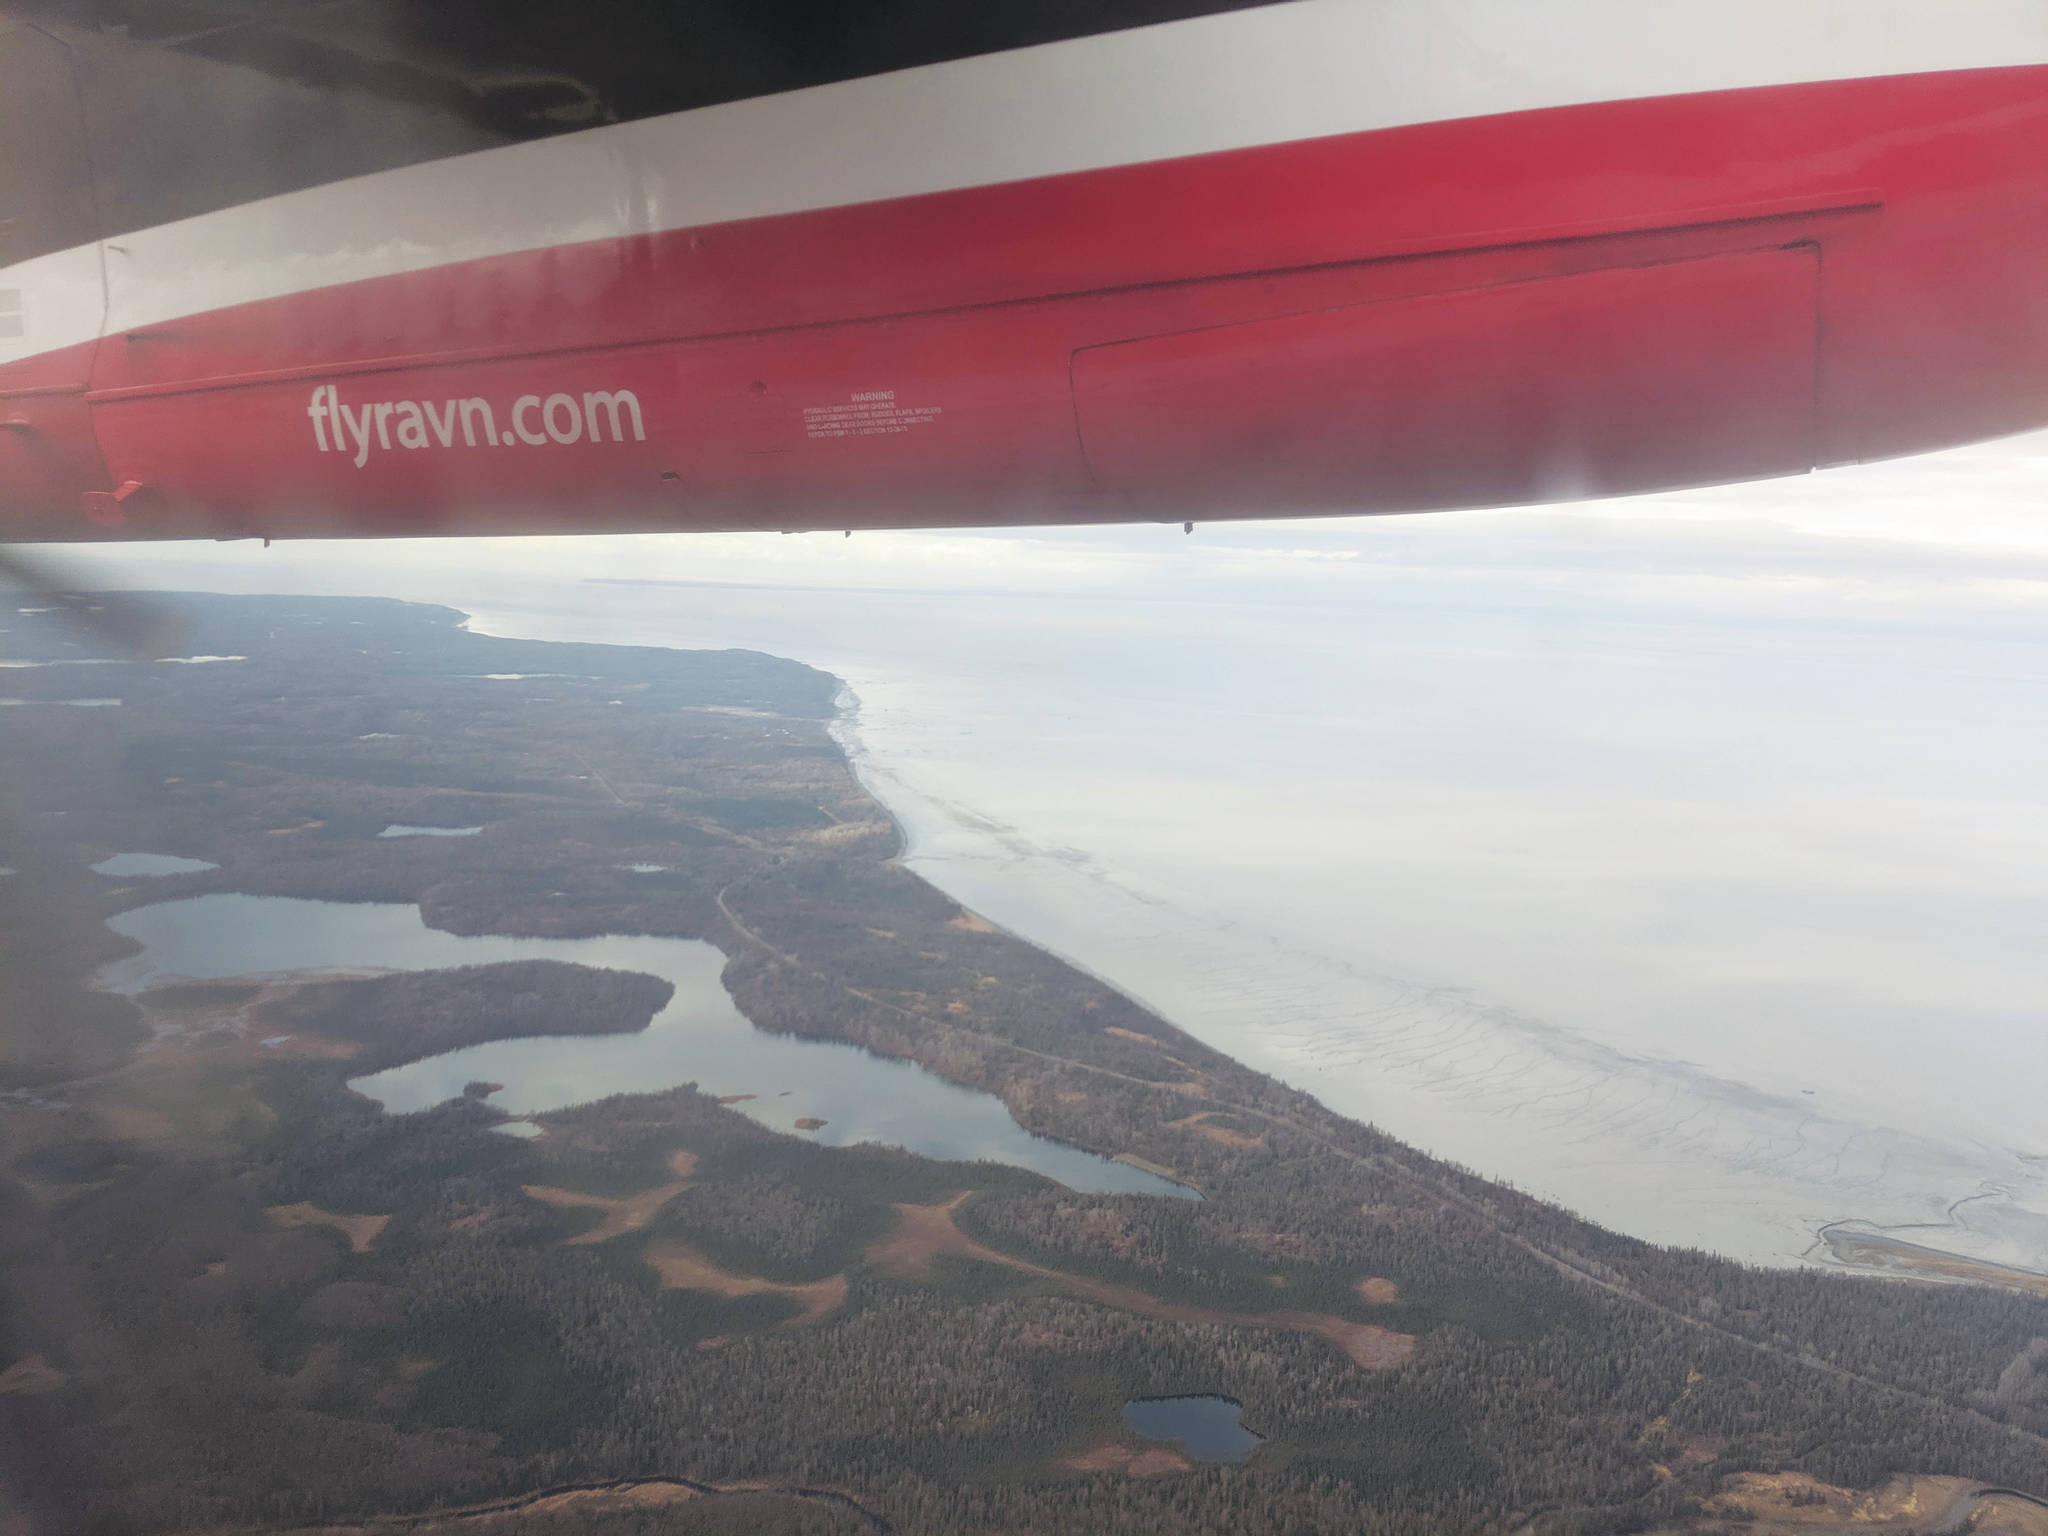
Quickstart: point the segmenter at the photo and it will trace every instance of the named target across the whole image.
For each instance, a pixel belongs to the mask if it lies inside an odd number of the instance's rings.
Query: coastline
[[[1712,1075],[1684,1062],[1629,1055],[1461,995],[1353,972],[1328,979],[1384,1010],[1409,1016],[1388,1038],[1357,1040],[1333,1062],[1311,1034],[1280,1022],[1318,1007],[1317,998],[1272,999],[1286,970],[1336,969],[1239,923],[1182,909],[1160,893],[1137,889],[1072,849],[1038,847],[1025,832],[929,793],[881,755],[863,732],[859,691],[846,683],[831,729],[863,786],[888,813],[902,842],[898,861],[981,917],[1119,992],[1245,1064],[1318,1096],[1331,1109],[1628,1236],[1775,1267],[1815,1267],[1866,1273],[1887,1269],[1824,1240],[1837,1224],[1913,1228],[1961,1266],[2026,1272],[2048,1264],[2048,1170],[2021,1154],[1989,1146],[1959,1146],[1853,1119],[1824,1117],[1790,1097]],[[1268,996],[1236,1009],[1201,977],[1176,985],[1171,950],[1216,954],[1219,946],[1266,963]],[[1417,1038],[1436,1026],[1452,1041],[1441,1053]],[[1637,1157],[1613,1157],[1614,1138],[1626,1136]],[[1605,1137],[1576,1122],[1605,1114]],[[1597,1106],[1602,1090],[1619,1105]],[[1282,1026],[1262,1039],[1266,1020]]]
[[[1552,1006],[1550,1024],[1486,1006],[1515,992],[1475,952],[1470,994],[1331,963],[1363,950],[1422,955],[1361,891],[1340,915],[1357,924],[1357,951],[1257,891],[1189,878],[1179,886],[1125,827],[1166,829],[1224,877],[1251,840],[1282,824],[1289,784],[1243,775],[1245,793],[1192,804],[1176,779],[1190,735],[1154,744],[1030,650],[1001,672],[959,653],[929,621],[924,652],[847,664],[700,608],[642,641],[673,649],[594,652],[451,635],[457,614],[298,610],[289,598],[213,606],[247,668],[171,669],[154,699],[90,722],[113,748],[148,740],[164,787],[103,775],[24,774],[36,807],[83,814],[53,860],[8,857],[60,914],[78,887],[90,912],[134,893],[83,873],[114,848],[159,848],[216,862],[215,873],[178,876],[305,899],[410,902],[449,931],[568,938],[677,929],[717,941],[719,983],[754,1027],[908,1059],[1002,1098],[997,1118],[1155,1170],[1180,1170],[1210,1198],[1191,1201],[1072,1195],[998,1163],[935,1162],[773,1132],[739,1109],[739,1093],[626,1092],[547,1115],[547,1135],[502,1136],[480,1095],[510,1073],[466,1068],[461,1097],[421,1116],[378,1114],[348,1089],[350,1066],[311,1049],[273,1057],[271,1033],[291,1020],[251,1015],[222,1056],[139,1059],[136,1079],[99,1089],[58,1121],[32,1106],[19,1202],[48,1235],[30,1257],[103,1266],[167,1298],[158,1310],[78,1287],[101,1311],[61,1337],[98,1333],[122,1347],[48,1354],[76,1391],[98,1393],[153,1360],[185,1361],[228,1319],[245,1343],[162,1432],[201,1431],[173,1479],[120,1483],[106,1493],[171,1525],[187,1519],[192,1492],[244,1500],[251,1519],[406,1512],[648,1471],[846,1491],[908,1530],[957,1530],[969,1506],[1006,1527],[1162,1527],[1206,1484],[1104,1479],[1088,1464],[1132,1399],[1200,1391],[1242,1403],[1269,1445],[1240,1472],[1239,1524],[1401,1532],[1480,1525],[1699,1529],[1752,1515],[1775,1531],[1893,1499],[1889,1466],[1940,1472],[1904,1494],[1921,1510],[1929,1487],[2035,1489],[2048,1430],[2036,1397],[2043,1301],[1981,1287],[1857,1282],[1650,1247],[1427,1155],[1436,1131],[1485,1126],[1497,1158],[1531,1149],[1551,1161],[1509,1171],[1525,1187],[1563,1166],[1554,1127],[1583,1123],[1616,1079],[1592,1034],[1599,1019]],[[491,1457],[406,1485],[401,1455],[328,1455],[337,1435],[425,1426]],[[1361,758],[1354,815],[1292,868],[1381,862],[1390,807]],[[351,982],[371,1044],[411,1036],[438,1008],[409,989]],[[1710,1089],[1730,1111],[1697,1139],[1778,1101],[1696,1068],[1640,1063],[1694,1096],[1653,1107],[1673,1121]],[[1530,1087],[1523,1060],[1584,1068],[1573,1099],[1501,1113],[1507,1091]],[[249,1412],[307,1475],[207,1452]],[[498,1023],[493,989],[531,985],[450,974],[449,1030]],[[1424,1124],[1415,1151],[1336,1113],[1357,1092]],[[344,1299],[440,1320],[368,1346]],[[1609,1181],[1630,1122],[1570,1150]],[[474,839],[383,839],[390,824],[491,824]],[[617,617],[571,604],[519,626],[590,630]],[[1127,979],[1109,988],[1069,970],[1032,933]],[[191,1121],[139,1115],[177,1082]],[[276,1392],[318,1391],[322,1412],[271,1412]],[[1284,1059],[1314,1093],[1259,1073],[1257,1051]],[[214,764],[275,764],[266,793]],[[1250,715],[1208,678],[1217,728]],[[152,1199],[172,1158],[195,1198]],[[243,1005],[179,992],[146,1008]],[[193,1210],[229,1213],[194,1249]],[[575,1018],[595,1007],[591,978],[566,995]],[[107,1173],[107,1195],[53,1186]],[[1048,717],[1047,694],[1075,687],[1073,708]],[[763,653],[830,658],[834,675]],[[157,1426],[108,1421],[147,1447]],[[925,870],[975,895],[965,910]]]
[[[686,648],[736,646],[801,657],[837,676],[844,691],[831,729],[862,784],[897,825],[901,862],[973,912],[1122,993],[1213,1047],[1409,1144],[1633,1236],[1772,1266],[1835,1265],[1820,1230],[1841,1221],[1914,1228],[1966,1259],[2026,1269],[2048,1266],[2048,1163],[1944,1127],[1892,1130],[1884,1103],[1858,1103],[1829,1082],[1819,1103],[1769,1061],[1742,1055],[1739,1075],[1658,1053],[1656,1031],[1640,1048],[1500,1005],[1482,992],[1393,975],[1318,937],[1260,926],[1266,914],[1213,888],[1163,889],[1111,855],[1061,841],[1089,831],[1047,823],[1063,793],[1101,798],[1079,765],[1072,785],[1036,781],[1001,756],[1043,721],[1011,698],[952,719],[963,679],[898,657],[861,654],[867,633],[763,611],[751,592],[742,615],[465,604],[478,631],[537,639],[600,639]]]

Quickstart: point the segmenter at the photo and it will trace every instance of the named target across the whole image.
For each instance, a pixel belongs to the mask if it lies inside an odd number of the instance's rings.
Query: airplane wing
[[[2034,0],[1691,0],[1650,8],[1630,0],[1339,0],[783,5],[347,0],[14,0],[1,11],[0,538],[50,540],[969,525],[1410,511],[1575,499],[1752,479],[1945,446],[2048,424],[2048,12]]]

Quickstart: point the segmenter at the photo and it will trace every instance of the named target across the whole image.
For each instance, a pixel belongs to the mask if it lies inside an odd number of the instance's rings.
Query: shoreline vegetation
[[[1211,1050],[1102,984],[967,912],[894,862],[901,836],[830,739],[836,680],[766,655],[509,641],[467,633],[452,610],[369,600],[185,597],[198,651],[243,659],[205,668],[120,663],[120,709],[13,709],[0,766],[0,1299],[0,1473],[13,1511],[49,1531],[489,1528],[494,1532],[1279,1532],[1924,1530],[2047,1531],[2048,1413],[2048,1298],[2014,1289],[1759,1269],[1627,1239],[1411,1149]],[[755,1028],[854,1045],[999,1097],[1024,1128],[1193,1187],[1202,1200],[1077,1193],[1023,1169],[779,1135],[690,1085],[539,1113],[522,1141],[479,1090],[415,1114],[386,1117],[348,1079],[488,1038],[636,1031],[668,1000],[657,978],[539,960],[393,975],[171,983],[126,999],[92,990],[93,970],[124,952],[104,920],[130,907],[216,892],[415,904],[434,928],[543,938],[631,932],[706,940],[725,954],[724,985]],[[1266,1438],[1243,1464],[1196,1466],[1133,1433],[1119,1415],[1129,1398],[1225,1395]],[[23,659],[53,659],[76,640],[55,618],[21,614],[5,641]],[[129,881],[89,867],[135,848],[218,866]],[[0,682],[33,704],[56,687],[25,667]],[[482,827],[465,837],[380,837],[390,826]]]
[[[1844,1222],[1823,1228],[1820,1236],[1838,1263],[1926,1280],[1992,1285],[2048,1298],[2048,1273],[1969,1257]]]

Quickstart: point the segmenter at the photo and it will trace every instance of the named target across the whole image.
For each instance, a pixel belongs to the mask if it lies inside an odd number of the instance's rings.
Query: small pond
[[[208,861],[154,853],[131,852],[118,854],[89,867],[100,875],[119,878],[140,877],[160,877],[186,873],[195,873],[218,869],[218,864]]]
[[[350,1085],[396,1114],[457,1098],[471,1081],[503,1084],[488,1100],[517,1117],[623,1093],[652,1092],[693,1081],[765,1126],[835,1146],[875,1141],[943,1159],[987,1159],[1035,1171],[1079,1191],[1198,1197],[1190,1190],[1141,1170],[1024,1131],[995,1096],[956,1086],[910,1063],[889,1060],[856,1047],[759,1031],[740,1013],[722,984],[723,954],[702,941],[642,936],[542,939],[456,935],[426,927],[416,906],[219,894],[134,908],[109,920],[109,927],[143,945],[141,953],[108,964],[94,978],[100,988],[130,995],[160,983],[295,972],[423,970],[539,958],[653,974],[672,982],[675,994],[646,1029],[631,1034],[511,1039],[480,1044],[356,1079]]]
[[[60,666],[156,664],[203,664],[247,660],[242,656],[212,655],[153,658],[144,664],[139,658],[123,657],[84,657],[37,660],[0,660],[0,669],[33,669]]]
[[[1198,1462],[1231,1463],[1244,1461],[1261,1442],[1261,1437],[1244,1428],[1240,1421],[1241,1404],[1216,1394],[1135,1399],[1124,1404],[1123,1417],[1127,1425],[1149,1439],[1177,1443],[1189,1458]]]
[[[441,837],[461,837],[477,835],[484,829],[481,825],[458,827],[446,827],[403,824],[390,824],[376,835],[381,839],[418,836]]]

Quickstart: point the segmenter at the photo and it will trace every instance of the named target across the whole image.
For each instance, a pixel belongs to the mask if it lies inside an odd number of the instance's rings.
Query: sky
[[[1888,608],[1986,604],[2018,613],[2039,607],[2048,558],[2048,432],[1939,454],[1741,486],[1558,507],[1395,517],[1205,523],[1187,537],[1175,526],[793,535],[772,534],[648,535],[517,539],[134,545],[48,551],[109,586],[184,581],[225,588],[313,588],[361,582],[394,589],[457,575],[474,582],[611,578],[1062,595],[1140,593],[1237,599],[1344,593],[1353,571],[1419,565],[1462,572],[1477,584],[1499,569],[1542,570],[1561,593],[1586,580],[1654,602],[1749,611],[1822,594],[1874,615]]]

